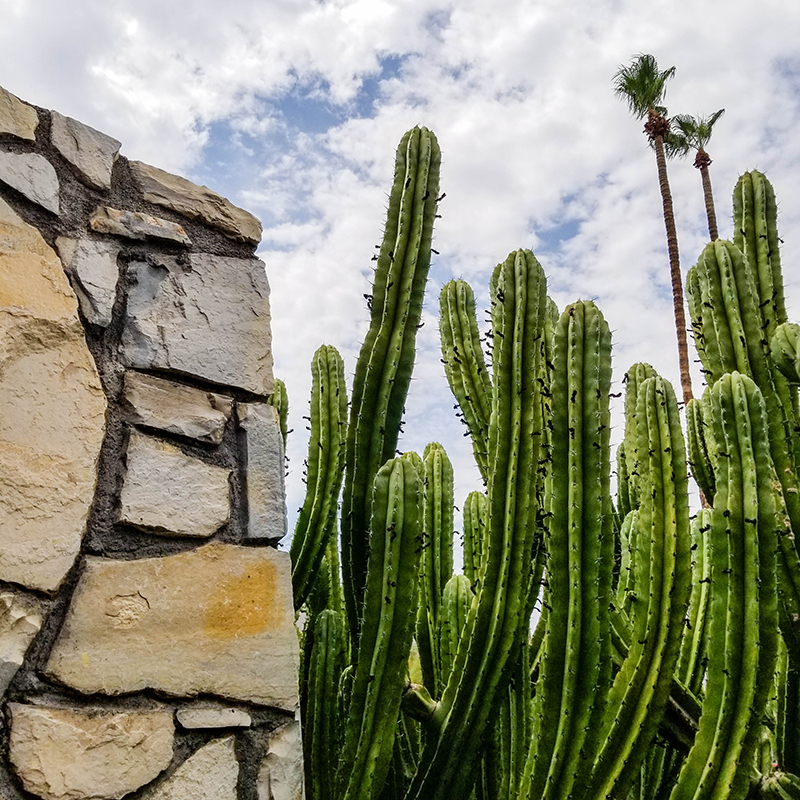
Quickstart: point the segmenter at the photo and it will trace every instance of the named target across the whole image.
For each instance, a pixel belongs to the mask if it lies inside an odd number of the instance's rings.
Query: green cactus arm
[[[345,732],[345,739],[337,776],[337,797],[341,800],[360,800],[380,791],[390,766],[413,629],[417,570],[422,536],[422,482],[411,459],[397,458],[386,463],[375,476],[370,529],[372,533],[362,629]]]
[[[443,591],[453,572],[453,467],[444,449],[439,443],[431,443],[425,448],[423,460],[425,487],[424,517],[425,521],[425,541],[421,556],[419,592],[419,604],[417,613],[416,636],[424,682],[435,697],[439,697],[443,688],[439,673],[438,658],[437,632]]]
[[[777,205],[772,185],[762,173],[755,170],[744,174],[739,179],[733,193],[734,228],[734,243],[743,253],[755,270],[758,301],[763,330],[768,339],[772,337],[776,327],[787,321],[779,248],[779,239],[777,225]]]
[[[553,397],[552,424],[553,457],[546,544],[548,555],[545,598],[548,608],[548,623],[535,700],[533,745],[526,766],[524,789],[530,797],[563,798],[584,785],[599,742],[599,728],[611,675],[611,639],[607,610],[610,599],[614,531],[611,526],[609,431],[610,333],[601,313],[592,303],[578,301],[562,313],[556,333],[552,393]]]
[[[487,545],[488,501],[485,493],[474,491],[469,493],[462,509],[463,520],[464,572],[474,590],[477,590],[482,568],[486,554]]]
[[[312,361],[312,386],[310,408],[311,431],[307,462],[307,491],[296,525],[290,549],[292,564],[292,578],[295,609],[299,609],[306,601],[313,587],[328,543],[335,532],[339,493],[342,481],[347,405],[343,360],[333,346],[323,345],[316,352]]]
[[[724,376],[711,388],[712,420],[719,453],[717,489],[710,527],[711,593],[709,604],[709,643],[707,676],[699,729],[670,798],[676,800],[691,798],[744,798],[749,788],[750,763],[758,743],[759,727],[771,686],[777,652],[777,608],[775,542],[777,507],[769,449],[765,404],[753,381],[735,372]]]
[[[633,508],[631,502],[629,482],[630,484],[630,478],[625,450],[625,443],[624,440],[618,445],[616,460],[617,488],[617,499],[616,508],[618,516],[623,521]]]
[[[772,360],[781,372],[790,383],[795,385],[800,384],[800,325],[786,322],[778,326],[772,338],[770,347]]]
[[[309,795],[316,800],[335,800],[334,789],[338,752],[341,746],[340,731],[336,717],[330,710],[336,706],[340,680],[347,661],[348,636],[344,619],[340,612],[325,609],[313,621],[313,641],[308,683],[308,700],[303,721],[304,768]]]
[[[640,386],[637,420],[641,499],[637,522],[636,548],[632,560],[636,571],[635,584],[641,588],[631,608],[632,631],[630,648],[611,689],[602,734],[603,746],[599,754],[588,797],[597,798],[624,796],[637,777],[664,713],[675,670],[691,584],[688,497],[688,476],[677,401],[671,385],[659,377],[646,379]]]
[[[346,448],[341,527],[343,588],[352,641],[356,649],[366,578],[372,482],[380,467],[395,454],[404,405],[413,368],[416,333],[420,321],[424,289],[430,262],[433,224],[436,210],[441,155],[435,136],[426,128],[417,127],[405,134],[397,150],[394,176],[383,239],[374,278],[370,325],[356,365]]]
[[[618,582],[615,602],[616,608],[627,615],[636,597],[637,590],[636,581],[637,576],[635,570],[638,563],[636,559],[638,527],[637,526],[638,510],[633,510],[627,514],[622,524],[620,533],[621,555],[620,577]]]
[[[800,459],[800,439],[795,430],[798,424],[796,398],[786,380],[767,357],[768,342],[763,332],[753,267],[737,248],[729,242],[718,240],[705,248],[697,265],[704,303],[708,302],[709,310],[703,316],[703,329],[713,328],[721,338],[722,367],[725,372],[737,371],[750,376],[761,391],[766,407],[772,459],[783,490],[784,498],[793,530],[800,530],[800,486],[798,482],[798,463]],[[712,379],[717,380],[721,375],[714,374]]]
[[[446,585],[443,594],[441,612],[438,623],[438,641],[439,667],[442,683],[446,685],[451,676],[458,648],[466,623],[468,614],[475,596],[469,580],[464,574],[453,576]]]
[[[446,283],[440,294],[440,329],[442,353],[446,376],[452,393],[458,404],[471,437],[475,459],[484,482],[488,483],[488,434],[491,409],[491,381],[483,355],[476,316],[474,295],[469,285],[460,279]]]
[[[471,607],[465,632],[460,643],[454,669],[435,714],[440,734],[423,749],[419,770],[409,790],[408,800],[448,800],[463,797],[472,785],[474,773],[463,765],[475,765],[496,692],[507,682],[512,657],[517,655],[524,614],[529,598],[531,568],[534,554],[534,528],[538,499],[533,491],[535,467],[538,463],[542,423],[541,389],[535,381],[542,355],[542,328],[546,298],[544,273],[530,250],[513,252],[500,267],[492,310],[494,337],[493,362],[493,401],[489,441],[493,467],[489,482],[488,549],[477,597]]]
[[[644,363],[636,363],[629,368],[623,380],[625,387],[625,432],[623,441],[625,445],[625,455],[629,484],[628,489],[630,508],[635,509],[640,503],[639,480],[639,457],[636,428],[637,420],[637,400],[639,388],[643,382],[657,374],[651,365]]]
[[[706,641],[708,609],[711,576],[710,569],[709,531],[711,522],[711,508],[705,508],[700,510],[692,522],[691,529],[692,553],[693,557],[692,570],[692,587],[685,627],[681,643],[680,656],[676,672],[677,676],[695,694],[701,692],[705,671],[703,666],[707,645]]]
[[[714,479],[714,469],[706,437],[706,424],[703,418],[702,404],[699,399],[693,398],[686,405],[687,443],[688,459],[692,474],[705,498],[710,504],[713,500],[715,488]]]
[[[289,403],[287,390],[284,382],[277,377],[274,382],[273,394],[269,396],[268,403],[274,407],[278,411],[279,425],[283,441],[284,453],[286,452],[288,432],[288,419]]]

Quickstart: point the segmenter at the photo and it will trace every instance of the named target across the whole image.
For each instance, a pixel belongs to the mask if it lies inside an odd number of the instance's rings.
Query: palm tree
[[[705,148],[711,137],[714,124],[724,113],[724,109],[720,109],[708,117],[696,118],[690,115],[677,115],[671,119],[673,128],[665,138],[665,151],[668,158],[677,156],[683,157],[693,150],[697,153],[693,165],[700,170],[703,188],[710,237],[712,241],[719,239],[711,183],[708,168],[712,161]]]
[[[667,81],[675,75],[675,66],[660,72],[654,56],[647,54],[640,54],[634,58],[630,65],[620,67],[614,77],[614,89],[617,96],[624,100],[635,117],[646,120],[644,129],[655,152],[661,193],[668,248],[682,390],[684,404],[692,397],[691,379],[689,369],[687,336],[677,237],[671,195],[667,173],[664,141],[670,130],[670,121],[662,104]]]

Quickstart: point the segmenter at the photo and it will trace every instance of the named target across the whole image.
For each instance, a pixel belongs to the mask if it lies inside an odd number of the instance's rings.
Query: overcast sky
[[[486,285],[493,266],[518,247],[533,248],[549,278],[549,292],[561,308],[578,297],[596,300],[614,332],[614,378],[618,382],[634,361],[646,360],[677,385],[677,364],[667,256],[655,162],[638,122],[612,93],[613,72],[639,52],[653,53],[662,68],[678,68],[665,96],[669,112],[700,115],[726,108],[709,147],[722,238],[731,237],[730,194],[740,172],[755,168],[765,171],[776,189],[790,319],[800,320],[800,8],[796,0],[667,0],[457,0],[236,0],[189,4],[157,0],[0,0],[0,85],[28,101],[77,118],[123,141],[122,152],[208,185],[259,216],[265,228],[260,254],[271,284],[276,374],[287,382],[292,410],[288,498],[291,526],[302,501],[301,466],[305,451],[310,359],[321,342],[335,345],[344,356],[349,381],[369,318],[363,295],[370,291],[371,257],[380,239],[395,147],[404,130],[421,123],[436,131],[443,153],[441,218],[435,232],[434,255],[402,448],[422,450],[428,440],[442,441],[455,463],[458,505],[479,480],[439,362],[437,314],[439,288],[452,277],[465,277],[486,309]],[[699,174],[688,160],[670,163],[683,270],[692,265],[707,239]]]

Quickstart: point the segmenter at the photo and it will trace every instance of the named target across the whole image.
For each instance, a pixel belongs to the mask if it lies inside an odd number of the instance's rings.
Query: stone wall
[[[206,188],[119,154],[120,142],[56,112],[35,108],[0,89],[0,692],[3,708],[0,742],[0,799],[112,800],[300,800],[302,784],[297,688],[298,647],[293,615],[288,554],[274,547],[285,532],[283,444],[275,411],[268,402],[273,387],[268,284],[263,264],[253,256],[262,231],[257,219]]]

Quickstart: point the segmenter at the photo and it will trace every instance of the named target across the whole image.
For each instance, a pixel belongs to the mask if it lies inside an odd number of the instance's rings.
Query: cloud
[[[671,112],[699,114],[726,108],[709,147],[721,234],[730,236],[730,193],[740,172],[756,167],[768,173],[778,194],[789,315],[800,319],[800,192],[796,178],[800,161],[800,51],[796,39],[800,10],[779,0],[761,1],[756,25],[751,7],[743,2],[663,0],[645,5],[633,0],[556,1],[486,0],[339,0],[320,2],[230,0],[223,6],[195,3],[190,14],[175,4],[144,0],[104,3],[6,0],[0,39],[0,84],[31,101],[70,114],[123,140],[123,153],[181,173],[216,188],[260,216],[266,225],[261,250],[272,286],[276,368],[289,384],[292,412],[290,510],[300,505],[299,465],[306,445],[300,420],[308,401],[310,356],[322,341],[339,347],[351,375],[366,326],[373,248],[380,238],[395,145],[405,129],[423,123],[436,131],[443,150],[442,188],[446,193],[436,231],[436,249],[408,414],[404,445],[421,450],[427,440],[440,440],[450,448],[459,484],[458,501],[478,483],[467,440],[455,418],[438,355],[437,290],[451,276],[469,279],[484,309],[490,269],[516,247],[532,247],[538,254],[560,307],[578,297],[597,299],[614,332],[616,381],[633,361],[646,360],[675,382],[678,373],[665,241],[654,159],[637,122],[610,90],[613,71],[637,52],[654,52],[662,67],[678,66],[665,98]],[[688,160],[669,164],[684,271],[694,262],[707,237],[698,175]]]

